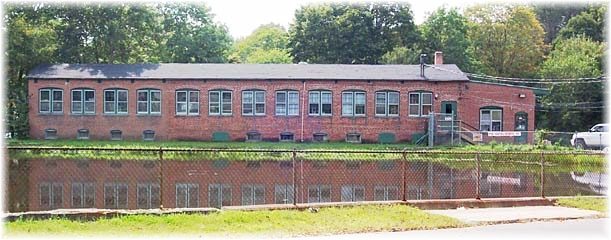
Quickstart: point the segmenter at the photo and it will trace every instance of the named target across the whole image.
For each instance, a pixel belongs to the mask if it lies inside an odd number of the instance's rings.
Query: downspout
[[[304,116],[305,118],[304,110],[306,106],[305,105],[305,96],[306,82],[304,79],[303,83],[303,87],[302,92],[303,92],[302,96],[303,96],[301,112],[301,142],[304,142]]]

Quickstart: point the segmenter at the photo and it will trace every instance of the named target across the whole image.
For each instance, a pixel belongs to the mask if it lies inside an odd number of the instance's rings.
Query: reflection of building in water
[[[27,187],[23,185],[11,186],[15,188],[27,188],[27,210],[37,210],[61,208],[156,208],[162,203],[165,208],[216,207],[234,205],[273,204],[291,204],[295,195],[298,202],[382,201],[408,199],[475,198],[476,174],[474,169],[453,169],[441,164],[427,162],[375,161],[308,161],[294,165],[289,161],[183,161],[164,161],[161,167],[158,161],[39,160],[19,161],[29,165],[26,172],[21,173],[27,176]],[[530,175],[509,173],[481,174],[481,191],[483,197],[513,197],[536,196],[539,191]],[[293,176],[294,166],[297,170]],[[18,195],[11,198],[20,199]],[[403,180],[403,170],[406,176]]]
[[[598,194],[602,195],[606,195],[607,189],[607,174],[599,173],[595,173],[589,172],[581,173],[571,172],[571,178],[577,182],[584,184],[587,184],[591,190]]]

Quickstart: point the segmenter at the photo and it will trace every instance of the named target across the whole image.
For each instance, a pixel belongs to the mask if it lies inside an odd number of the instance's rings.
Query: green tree
[[[382,56],[396,47],[410,47],[419,42],[420,36],[413,21],[412,13],[408,5],[396,3],[368,3],[364,4],[342,5],[338,4],[312,5],[303,7],[295,12],[295,21],[289,29],[289,47],[294,58],[294,62],[327,63],[360,64],[378,64]]]
[[[565,27],[560,30],[558,39],[566,39],[577,36],[584,36],[589,38],[595,41],[602,42],[604,39],[604,29],[605,23],[604,19],[606,14],[606,6],[601,6],[599,7],[591,7],[586,11],[582,12],[576,16],[569,19]]]
[[[534,12],[531,8],[522,6],[480,5],[466,10],[466,16],[470,22],[468,34],[471,44],[473,53],[481,65],[480,71],[486,74],[507,77],[527,77],[534,76],[537,72],[539,64],[542,62],[544,51],[546,46],[543,41],[544,37],[544,32],[542,26],[536,18]]]
[[[470,67],[470,61],[471,57],[468,50],[470,45],[467,35],[468,28],[467,19],[463,16],[455,9],[450,9],[440,8],[431,14],[421,26],[422,35],[424,40],[422,43],[424,52],[429,56],[429,62],[432,63],[434,59],[434,51],[443,51],[444,63],[450,63],[458,65],[461,69],[469,71]]]
[[[540,116],[538,125],[558,131],[581,131],[586,128],[602,121],[602,115],[601,108],[603,99],[604,83],[564,83],[551,86],[550,93],[542,99],[543,109],[538,113]],[[596,42],[584,37],[573,38],[558,40],[548,59],[542,65],[541,72],[541,76],[545,78],[577,78],[598,77],[602,75],[602,61],[605,47],[603,43]]]
[[[233,62],[244,63],[291,63],[292,59],[287,49],[288,35],[285,29],[281,26],[273,24],[267,24],[259,27],[250,35],[235,42],[232,52],[229,57]]]
[[[578,14],[586,10],[587,6],[584,4],[569,4],[550,3],[546,4],[533,5],[538,19],[541,23],[545,32],[545,36],[544,43],[549,44],[556,38],[558,33],[567,23],[569,19]]]
[[[397,47],[386,53],[381,57],[380,62],[384,64],[419,64],[419,59],[421,51],[416,49],[405,47]]]

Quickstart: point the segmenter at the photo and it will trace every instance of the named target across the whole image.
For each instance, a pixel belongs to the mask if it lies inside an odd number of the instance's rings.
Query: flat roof
[[[446,71],[425,67],[425,77],[420,77],[420,65],[390,65],[326,64],[198,64],[164,63],[162,64],[47,64],[39,65],[31,70],[26,78],[32,79],[165,79],[169,80],[190,79],[213,80],[217,79],[270,80],[365,80],[446,81],[468,81],[467,76],[454,64],[435,65],[451,71]]]

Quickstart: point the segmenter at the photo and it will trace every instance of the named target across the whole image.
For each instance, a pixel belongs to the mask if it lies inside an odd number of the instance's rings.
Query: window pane
[[[140,208],[150,208],[149,203],[149,198],[150,194],[149,189],[149,185],[145,184],[138,184],[137,189],[137,207]]]
[[[148,99],[148,92],[146,91],[138,91],[138,96],[137,100],[140,101],[147,101]]]
[[[311,203],[320,202],[319,190],[318,186],[309,186],[308,191],[308,202]]]
[[[258,114],[265,114],[265,104],[263,103],[257,103],[255,106],[255,113]]]
[[[355,186],[354,191],[354,197],[353,201],[364,201],[364,187],[359,186]]]
[[[286,115],[286,104],[282,103],[278,103],[280,104],[276,104],[276,115]]]
[[[62,112],[63,110],[63,104],[60,100],[59,102],[54,101],[52,105],[53,109],[51,110],[54,112]]]
[[[252,115],[253,113],[252,104],[250,103],[243,103],[242,108],[242,113],[246,115]]]
[[[183,91],[180,91],[176,92],[176,101],[179,102],[186,102],[187,100],[187,92]]]
[[[177,102],[176,107],[176,109],[177,113],[186,114],[187,112],[187,104],[185,103],[181,103]]]
[[[222,203],[221,201],[222,206],[230,206],[231,204],[231,197],[232,199],[231,191],[231,187],[228,185],[223,184],[222,187]]]
[[[179,208],[183,208],[187,207],[187,196],[188,190],[186,184],[177,184],[176,187],[176,207]]]
[[[353,191],[352,186],[342,186],[341,189],[341,201],[344,202],[348,202],[353,201],[353,197],[352,199],[353,194],[352,189]]]
[[[409,115],[412,116],[418,116],[419,114],[419,106],[417,105],[411,105],[410,103],[409,110]]]
[[[82,113],[82,102],[78,101],[80,102],[72,102],[72,113]]]
[[[105,101],[114,101],[115,99],[115,92],[113,91],[105,91]]]
[[[232,112],[232,104],[230,103],[223,103],[222,106],[222,113],[225,114],[231,114]]]
[[[53,194],[52,204],[54,208],[58,208],[62,207],[63,201],[63,187],[61,183],[55,183],[53,184],[52,185],[52,192],[53,190],[52,196]]]
[[[385,201],[390,200],[386,198],[385,194],[384,187],[380,186],[376,186],[374,189],[374,201]]]
[[[420,100],[420,98],[419,100],[420,97],[419,93],[410,93],[409,96],[409,103],[412,104],[419,104]]]
[[[399,113],[399,106],[397,105],[389,105],[389,113],[387,114],[392,115],[398,115]]]
[[[51,188],[49,184],[40,184],[40,188],[39,186],[40,192],[40,203],[42,207],[49,207],[50,205],[51,200],[50,195],[51,197],[51,192],[50,188]]]
[[[151,101],[161,101],[161,92],[157,90],[152,91],[150,92],[151,96]]]
[[[159,102],[151,102],[151,113],[160,113],[161,103]]]
[[[188,207],[193,208],[199,207],[199,185],[197,184],[189,184],[189,192]]]
[[[345,93],[342,93],[342,115],[353,115],[353,94],[349,92]]]
[[[332,101],[332,97],[331,92],[322,92],[321,95],[321,103],[326,104],[330,104]]]
[[[328,185],[322,185],[320,190],[321,202],[330,202],[331,200],[331,187]]]
[[[264,195],[265,190],[263,186],[261,185],[255,185],[254,188],[254,204],[264,204],[265,202]]]
[[[315,91],[313,91],[309,93],[309,102],[310,104],[314,103],[318,104],[320,99],[319,96],[319,92]]]
[[[123,184],[122,184],[118,186],[118,200],[117,198],[118,207],[121,208],[126,209],[127,207],[128,201],[128,189],[127,185]]]
[[[118,95],[118,99],[116,100],[121,101],[128,101],[128,94],[127,90],[119,90],[117,91]]]
[[[61,101],[63,100],[62,91],[60,90],[53,90],[53,101]]]
[[[40,100],[43,101],[50,101],[50,90],[41,90],[40,93]]]
[[[138,113],[147,113],[148,111],[148,106],[147,102],[138,102],[137,105],[137,109]]]
[[[277,92],[276,95],[276,102],[279,103],[286,103],[286,93],[284,92]]]
[[[365,105],[366,102],[365,97],[365,93],[361,92],[356,92],[355,95],[355,102],[356,104],[360,104]]]
[[[94,113],[95,111],[95,103],[93,102],[86,102],[85,105],[85,112],[88,113]]]
[[[80,90],[73,90],[72,93],[72,101],[82,101],[82,91]]]
[[[328,115],[332,114],[332,106],[329,102],[329,104],[322,104],[322,114]]]
[[[252,185],[245,185],[243,186],[242,187],[242,205],[252,205],[253,203],[253,192]]]
[[[127,102],[120,102],[119,101],[118,106],[117,112],[122,113],[127,113],[128,109]]]
[[[399,103],[399,93],[395,92],[389,92],[388,95],[388,103],[390,104],[394,104],[398,105]]]
[[[256,91],[255,94],[255,101],[258,103],[265,103],[265,92],[263,91]]]
[[[243,91],[242,98],[242,103],[245,104],[252,104],[253,102],[253,93],[250,91],[245,91],[244,93]]]
[[[43,112],[49,112],[50,110],[50,103],[48,102],[42,102],[44,103],[40,103],[40,111]]]
[[[218,104],[212,104],[211,102],[210,109],[211,110],[209,110],[211,114],[219,114],[220,112],[220,108]]]
[[[83,207],[82,200],[83,200],[82,195],[83,191],[82,187],[83,185],[79,183],[73,183],[72,186],[72,207]]]
[[[217,184],[210,184],[209,187],[209,207],[220,207],[220,186]]]
[[[222,99],[223,103],[230,103],[232,101],[231,96],[231,92],[224,91],[223,93],[222,91]]]
[[[492,110],[491,113],[491,119],[494,120],[500,121],[501,119],[501,115],[502,115],[500,110]]]
[[[422,108],[422,113],[420,114],[424,115],[428,115],[432,110],[432,109],[431,105],[423,105]]]
[[[151,193],[150,202],[150,207],[152,208],[156,208],[160,206],[160,186],[157,184],[152,184],[150,188],[150,195]]]
[[[199,103],[197,102],[195,103],[190,103],[189,106],[189,113],[194,114],[199,114]]]
[[[104,187],[104,204],[105,208],[116,208],[115,188],[114,185],[110,184],[106,184]]]
[[[95,94],[94,90],[84,90],[85,94],[85,101],[91,101],[91,102],[95,101]]]
[[[105,112],[108,113],[114,113],[115,111],[114,106],[115,108],[115,103],[113,102],[106,102],[105,105]]]
[[[501,131],[501,122],[492,122],[491,132],[492,131]]]
[[[189,101],[192,102],[197,102],[198,104],[199,100],[199,92],[197,91],[190,91],[189,94]]]
[[[218,92],[210,92],[209,99],[210,97],[210,103],[218,103],[220,99],[219,96],[220,93]]]
[[[480,121],[490,121],[491,119],[491,115],[489,110],[482,110],[481,113]]]
[[[384,115],[386,114],[385,110],[385,108],[386,110],[385,105],[380,104],[376,104],[376,115]]]
[[[430,93],[422,93],[422,104],[432,104],[432,94]]]
[[[95,187],[93,183],[85,183],[84,186],[84,199],[84,207],[91,208],[94,206],[95,200]]]
[[[310,103],[309,106],[309,114],[313,114],[315,115],[319,114],[319,104],[317,103]]]

